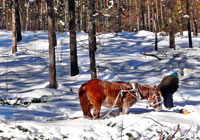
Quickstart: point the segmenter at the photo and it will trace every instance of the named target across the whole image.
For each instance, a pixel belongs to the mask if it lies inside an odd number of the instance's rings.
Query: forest
[[[199,101],[200,93],[200,0],[195,0],[0,0],[0,7],[0,127],[0,139],[26,140],[58,140],[62,139],[99,140],[103,139],[108,140],[149,140],[200,139],[200,105]],[[178,73],[179,86],[173,95],[173,105],[169,108],[156,96],[156,101],[162,103],[159,111],[155,111],[149,99],[143,100],[138,96],[135,102],[125,114],[121,114],[121,108],[110,108],[102,105],[100,115],[95,119],[95,109],[91,109],[94,118],[84,118],[83,106],[87,101],[81,103],[80,89],[90,80],[98,78],[104,81],[135,83],[157,87],[165,77],[173,73]],[[126,96],[119,93],[115,100]]]
[[[163,31],[163,32],[169,33],[171,27],[175,33],[179,31],[182,35],[182,32],[188,30],[188,18],[189,18],[194,35],[197,35],[197,32],[200,27],[199,22],[200,15],[199,13],[200,5],[198,0],[172,0],[174,1],[166,0],[94,0],[95,9],[94,14],[94,18],[96,25],[96,29],[98,33],[112,32],[119,32],[123,30],[125,31],[132,32],[142,30],[155,31],[159,32]],[[47,30],[47,4],[45,0],[20,0],[19,2],[17,1],[19,9],[21,27],[22,31],[33,30]],[[56,31],[61,32],[68,31],[69,13],[69,5],[68,0],[55,0],[53,4],[54,6],[54,18],[56,27]],[[88,4],[86,0],[75,0],[75,17],[76,31],[83,31],[87,32],[88,19],[87,16],[88,8]],[[12,0],[1,0],[1,13],[0,28],[5,29],[12,30],[12,13],[11,9],[12,5]]]
[[[134,32],[142,30],[150,31],[155,33],[155,50],[158,50],[157,41],[157,32],[165,36],[169,35],[169,48],[175,49],[175,34],[180,31],[180,36],[183,36],[183,31],[188,31],[189,47],[192,48],[192,42],[191,31],[195,37],[200,29],[200,2],[197,0],[127,0],[93,0],[89,1],[83,0],[57,0],[53,1],[37,0],[22,0],[20,1],[2,0],[0,12],[1,17],[0,24],[1,29],[12,30],[13,34],[13,46],[12,50],[14,54],[17,50],[17,41],[19,42],[22,38],[21,31],[32,31],[49,30],[49,35],[50,45],[54,44],[49,47],[51,61],[50,62],[54,73],[51,74],[51,79],[55,79],[55,62],[54,57],[56,42],[56,37],[55,32],[63,32],[70,31],[71,58],[72,76],[78,74],[76,43],[76,32],[84,31],[89,34],[90,49],[91,73],[92,78],[96,78],[95,58],[96,42],[96,35],[111,32],[120,32],[125,31],[130,32]],[[51,87],[55,87],[55,80],[51,82]]]

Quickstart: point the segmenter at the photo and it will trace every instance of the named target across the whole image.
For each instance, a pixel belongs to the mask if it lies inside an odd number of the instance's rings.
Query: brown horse
[[[129,109],[132,105],[136,103],[137,100],[147,99],[152,107],[157,111],[161,110],[162,102],[161,93],[157,86],[151,87],[147,85],[141,85],[136,82],[133,83],[129,82],[117,81],[119,82],[111,82],[103,80],[97,79],[92,79],[83,84],[79,89],[79,93],[80,105],[81,105],[84,116],[84,117],[95,118],[93,119],[99,118],[100,114],[100,110],[102,105],[106,107],[119,107],[120,113],[120,114],[124,114],[128,113]],[[90,111],[93,107],[94,109],[93,116],[92,116]]]

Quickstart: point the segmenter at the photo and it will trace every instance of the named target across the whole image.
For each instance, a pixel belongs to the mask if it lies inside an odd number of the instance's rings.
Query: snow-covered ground
[[[153,139],[158,140],[162,133],[165,140],[175,134],[175,139],[200,139],[200,40],[200,36],[193,38],[193,48],[189,50],[188,45],[187,31],[183,37],[176,35],[176,50],[172,50],[168,49],[169,43],[167,36],[159,36],[158,52],[154,52],[154,33],[143,31],[132,33],[123,32],[116,34],[109,33],[97,36],[98,48],[96,55],[96,63],[98,67],[98,77],[105,80],[116,81],[116,80],[131,81],[136,81],[142,84],[157,85],[160,83],[163,77],[174,72],[179,72],[180,68],[184,68],[184,76],[180,76],[179,88],[174,97],[174,103],[176,107],[169,110],[164,108],[159,112],[155,112],[152,108],[148,107],[147,101],[139,101],[130,109],[130,113],[125,115],[118,115],[118,109],[114,109],[112,113],[104,120],[90,120],[82,118],[82,112],[80,107],[78,94],[77,92],[80,85],[90,79],[87,34],[81,33],[77,33],[78,47],[78,59],[80,74],[74,77],[70,77],[69,42],[69,37],[68,33],[58,33],[57,38],[58,44],[56,48],[56,61],[58,90],[48,88],[49,81],[48,70],[48,41],[47,32],[23,32],[23,39],[18,45],[18,51],[15,56],[11,52],[12,40],[12,35],[10,31],[1,30],[0,33],[0,128],[0,139],[49,139],[58,140],[62,139],[85,140],[118,140],[135,139],[146,140]],[[163,60],[159,60],[155,57],[142,55],[141,53],[154,54]],[[180,109],[185,109],[191,112],[187,115],[179,113]],[[108,108],[103,108],[101,112],[106,112]],[[40,103],[30,103],[31,101]]]

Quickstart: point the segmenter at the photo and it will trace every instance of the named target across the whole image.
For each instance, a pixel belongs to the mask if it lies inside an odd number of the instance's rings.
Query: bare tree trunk
[[[178,7],[178,11],[182,11],[180,12],[179,13],[178,18],[178,22],[180,26],[179,27],[180,36],[183,36],[183,18],[182,5],[182,0],[177,0]]]
[[[81,18],[82,22],[82,30],[86,32],[87,32],[87,5],[86,7],[87,3],[86,5],[86,0],[82,0],[82,20]]]
[[[102,21],[101,23],[102,16],[102,12],[99,12],[98,18],[97,19],[96,28],[97,32],[101,32],[102,30],[101,29],[101,25]],[[101,11],[101,4],[100,0],[97,0],[97,10],[100,11]]]
[[[140,29],[140,13],[139,15],[140,11],[139,13],[139,7],[138,0],[135,1],[136,8],[136,12],[137,24],[137,31],[141,30]]]
[[[160,31],[160,26],[159,22],[160,24],[159,19],[159,5],[158,0],[155,1],[156,5],[156,26],[157,30],[156,28],[157,31],[156,32]]]
[[[69,0],[65,0],[65,27],[67,32],[69,29],[69,23],[68,25],[69,21]]]
[[[3,29],[7,29],[6,24],[7,26],[6,13],[6,0],[1,1],[4,2],[2,4],[3,12],[3,16],[2,19],[3,17],[2,21],[3,19],[2,27]]]
[[[50,88],[57,88],[56,77],[56,70],[55,53],[55,39],[53,38],[57,37],[55,35],[55,29],[54,16],[53,1],[51,0],[46,0],[47,4],[47,10],[48,8],[47,14],[48,12],[48,31],[49,47],[49,60],[50,58],[49,67],[49,76]]]
[[[151,19],[150,6],[150,2],[151,1],[147,0],[147,8],[148,22],[148,30],[151,31],[152,31],[151,26]]]
[[[29,28],[29,1],[27,1],[26,6],[26,14],[27,12],[26,17],[26,32]]]
[[[16,30],[16,1],[14,0],[12,0],[12,52],[13,54],[17,52],[17,45]]]
[[[79,74],[78,64],[77,53],[76,35],[76,31],[75,18],[75,2],[76,1],[72,0],[67,1],[69,2],[69,24],[70,40],[70,53],[71,69],[71,76],[75,76],[75,75]]]
[[[141,18],[142,28],[141,26],[142,30],[145,30],[145,15],[144,17],[145,9],[144,2],[145,1],[141,0],[140,7],[141,14]]]
[[[156,9],[154,14],[155,14],[154,24],[155,32],[155,51],[159,50],[158,49],[158,39],[157,35],[158,31],[158,16],[157,18],[158,14],[158,11],[157,6],[156,4]],[[157,0],[156,1],[157,3]]]
[[[129,7],[129,11],[128,9],[129,15],[128,19],[129,17],[128,21],[129,19],[129,26],[127,27],[129,27],[128,31],[131,32],[132,32],[132,26],[131,21],[132,19],[131,18],[133,13],[132,12],[132,1],[130,0],[128,1]]]
[[[2,6],[2,2],[0,2],[0,17],[4,17],[3,16],[3,15],[2,8],[3,10]],[[3,29],[3,21],[4,23],[3,19],[4,18],[0,18],[0,29]]]
[[[21,22],[19,10],[19,1],[17,0],[15,0],[16,7],[15,8],[16,23],[16,28],[17,32],[16,36],[17,38],[17,42],[21,41],[22,40],[21,27]]]
[[[163,9],[163,5],[161,0],[160,3],[161,1],[160,5],[161,15],[161,31],[164,24]]]
[[[121,17],[122,11],[121,4],[121,0],[117,0],[117,11],[118,9],[117,18],[117,32],[121,32],[122,30],[122,26],[121,28],[122,24]]]
[[[37,14],[36,18],[37,26],[37,30],[40,30],[40,19],[41,21],[40,16],[40,7],[41,3],[40,5],[41,1],[42,0],[36,0],[36,14]]]
[[[96,31],[95,27],[96,28],[94,17],[93,15],[95,14],[95,4],[94,0],[88,0],[88,32],[89,48],[90,63],[90,67],[91,79],[96,78],[97,78],[96,65],[95,57],[96,47]]]
[[[169,13],[169,48],[171,48],[175,49],[175,40],[174,31],[173,18],[172,3],[172,1],[168,1]]]
[[[44,22],[44,30],[46,30],[48,28],[46,23],[48,22],[46,18],[45,17],[49,16],[48,15],[48,13],[47,12],[44,14],[44,20],[43,18]],[[47,11],[47,2],[46,4],[45,2],[45,11]]]
[[[81,27],[80,22],[81,21],[80,16],[80,0],[78,0],[77,3],[77,19],[78,31],[80,32],[81,31]],[[75,8],[76,10],[76,7]],[[75,11],[75,13],[76,13],[76,12]]]
[[[198,30],[197,27],[198,29],[197,24],[195,17],[194,16],[194,12],[193,10],[192,17],[192,26],[193,34],[194,36],[198,36]]]
[[[193,48],[192,43],[191,29],[190,18],[190,8],[189,10],[190,6],[190,2],[191,1],[187,0],[186,7],[187,9],[187,13],[189,17],[188,18],[188,26],[187,24],[188,28],[188,32],[189,44],[189,48]]]

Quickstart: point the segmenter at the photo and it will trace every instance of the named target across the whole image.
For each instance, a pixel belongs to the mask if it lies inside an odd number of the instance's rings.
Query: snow
[[[189,18],[189,15],[184,15],[183,18]]]
[[[36,0],[29,0],[29,2],[34,2]]]
[[[87,34],[81,32],[77,34],[78,46],[78,60],[80,71],[78,76],[70,77],[69,42],[69,33],[57,33],[58,44],[56,48],[56,60],[58,89],[49,89],[48,62],[48,35],[46,31],[30,32],[23,32],[23,40],[18,45],[18,51],[15,56],[11,52],[12,40],[12,35],[10,31],[2,30],[0,32],[0,100],[0,135],[0,139],[4,139],[9,138],[18,140],[25,139],[50,139],[54,140],[63,139],[109,139],[121,139],[126,140],[130,139],[153,140],[159,140],[161,132],[165,139],[170,138],[175,132],[179,124],[180,127],[175,135],[175,139],[200,139],[200,85],[200,53],[200,36],[193,37],[193,48],[188,48],[188,43],[187,32],[184,32],[184,36],[176,35],[176,50],[172,50],[168,48],[169,45],[168,36],[158,36],[158,52],[154,51],[154,33],[143,31],[131,33],[124,32],[120,33],[108,33],[97,36],[98,48],[96,55],[96,63],[98,67],[98,77],[105,80],[116,81],[114,80],[132,81],[136,81],[142,84],[158,85],[161,81],[163,77],[174,72],[179,72],[180,68],[184,68],[184,76],[180,76],[180,82],[178,91],[174,95],[174,101],[175,107],[169,110],[163,107],[160,112],[156,112],[148,105],[147,101],[139,101],[131,107],[129,114],[123,115],[118,115],[118,109],[114,109],[106,119],[90,120],[82,118],[82,113],[79,102],[78,91],[80,85],[90,79],[89,64],[89,60]],[[163,60],[159,60],[154,57],[142,55],[140,52],[156,55]],[[178,112],[182,109],[186,109],[190,112],[187,116]],[[103,107],[102,114],[109,110]],[[33,103],[38,99],[40,103]]]

